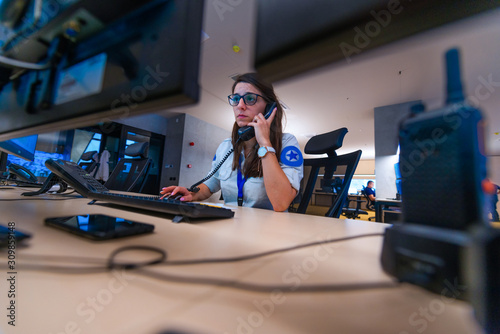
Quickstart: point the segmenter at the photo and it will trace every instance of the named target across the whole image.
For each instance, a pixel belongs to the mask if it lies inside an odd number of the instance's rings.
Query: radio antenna
[[[446,105],[447,105],[464,101],[464,97],[460,71],[460,57],[458,49],[454,48],[447,51],[445,55],[446,63],[447,89]]]

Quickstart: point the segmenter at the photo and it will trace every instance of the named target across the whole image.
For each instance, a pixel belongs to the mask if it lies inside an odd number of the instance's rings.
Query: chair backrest
[[[301,201],[297,210],[298,213],[305,213],[311,199],[316,183],[319,172],[323,169],[324,175],[321,184],[323,189],[327,189],[333,194],[334,199],[325,216],[338,218],[346,201],[350,184],[361,156],[361,150],[339,156],[335,151],[342,146],[343,140],[348,131],[345,127],[331,132],[312,137],[305,146],[304,152],[308,154],[328,154],[327,158],[308,159],[304,159],[304,168],[311,167],[307,183],[302,195]]]
[[[83,153],[80,158],[81,162],[80,161],[79,166],[83,168],[87,173],[93,176],[95,176],[95,175],[100,164],[99,164],[95,158],[97,151],[89,151],[84,153]]]
[[[131,192],[141,192],[146,182],[152,160],[148,158],[148,151],[149,145],[146,141],[142,143],[135,143],[127,147],[125,151],[125,155],[138,158],[123,158],[119,160],[105,184],[105,187],[111,190],[115,190]]]
[[[344,127],[330,132],[314,136],[306,144],[304,150],[305,154],[326,154],[330,157],[337,155],[335,151],[342,146],[344,138],[348,131],[348,129]]]
[[[321,168],[333,170],[334,178],[331,179],[332,192],[335,197],[325,216],[336,218],[339,218],[347,198],[349,187],[361,156],[362,150],[358,150],[347,154],[324,158],[312,159],[304,159],[304,167],[310,166],[311,170],[309,176],[306,187],[303,193],[301,201],[297,210],[298,213],[305,213],[310,201],[317,179],[319,172]]]

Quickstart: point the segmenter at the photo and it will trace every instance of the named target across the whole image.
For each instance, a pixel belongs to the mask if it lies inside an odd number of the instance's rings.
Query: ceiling
[[[362,160],[375,159],[374,130],[374,108],[382,106],[422,99],[430,110],[443,106],[445,87],[443,57],[444,52],[451,47],[459,47],[461,51],[462,78],[467,96],[480,105],[487,120],[486,142],[488,155],[500,155],[500,114],[497,109],[500,103],[500,10],[493,10],[362,53],[352,58],[350,63],[341,61],[286,80],[274,83],[276,93],[286,108],[286,131],[295,134],[302,148],[312,135],[331,131],[341,127],[347,127],[349,131],[345,138],[343,147],[337,152],[342,154],[359,149],[363,151]],[[202,45],[202,54],[200,83],[202,88],[200,101],[197,105],[161,112],[165,116],[183,112],[230,131],[235,120],[226,98],[230,91],[233,75],[252,71],[253,39],[255,28],[255,1],[223,1],[205,1],[204,32],[208,35]],[[235,44],[241,48],[239,52],[232,51]]]

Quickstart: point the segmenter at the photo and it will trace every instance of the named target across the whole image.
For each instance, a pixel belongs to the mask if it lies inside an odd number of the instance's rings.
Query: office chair
[[[119,160],[117,165],[113,170],[107,181],[105,182],[104,186],[109,189],[130,192],[142,192],[148,176],[152,161],[152,160],[148,158],[148,153],[149,145],[146,141],[141,143],[135,143],[128,146],[125,150],[125,155],[139,158],[123,158]]]
[[[96,175],[98,168],[101,164],[93,157],[96,157],[97,151],[89,151],[84,153],[83,153],[80,158],[81,162],[80,161],[79,166],[83,168],[87,173],[94,177]]]
[[[298,208],[296,212],[304,214],[309,204],[317,179],[320,169],[324,168],[324,176],[321,182],[322,189],[333,193],[334,197],[332,204],[325,215],[329,217],[339,218],[347,198],[348,190],[362,152],[361,150],[342,155],[337,155],[336,150],[341,147],[345,136],[348,131],[347,128],[341,128],[334,131],[312,137],[307,143],[304,149],[305,154],[327,154],[328,158],[304,159],[304,167],[311,167],[307,183]]]
[[[368,212],[365,211],[361,209],[361,203],[365,201],[357,199],[356,200],[356,206],[355,208],[351,208],[350,209],[349,204],[351,200],[347,197],[345,206],[342,210],[342,214],[346,216],[346,218],[353,219],[359,218],[360,215],[368,215]]]
[[[365,189],[364,185],[363,188],[361,192],[364,196],[367,201],[366,206],[366,208],[369,210],[374,210],[374,204],[370,199],[368,196],[368,195],[365,190]]]

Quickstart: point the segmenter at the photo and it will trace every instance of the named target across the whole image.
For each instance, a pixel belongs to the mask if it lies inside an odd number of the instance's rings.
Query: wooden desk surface
[[[246,208],[235,208],[235,218],[219,220],[206,220],[191,224],[173,224],[169,218],[101,205],[88,206],[88,199],[74,199],[51,195],[30,198],[20,197],[20,189],[8,190],[4,188],[0,190],[1,224],[15,222],[16,229],[33,234],[24,247],[18,245],[16,251],[16,327],[8,325],[8,311],[7,252],[3,249],[0,266],[4,273],[0,286],[0,304],[4,313],[0,321],[0,327],[4,333],[84,333],[157,334],[174,329],[188,333],[396,333],[481,333],[473,317],[471,307],[466,303],[432,294],[411,285],[401,285],[397,287],[335,292],[293,292],[307,285],[350,284],[392,281],[381,269],[379,258],[383,237],[377,236],[315,246],[247,261],[219,264],[205,264],[173,267],[159,266],[142,269],[154,273],[233,280],[254,284],[278,286],[275,290],[255,292],[208,285],[168,282],[158,277],[152,278],[139,271],[116,270],[82,274],[61,273],[48,265],[104,265],[109,254],[121,246],[132,245],[148,245],[165,249],[170,260],[237,256],[278,249],[310,242],[371,233],[381,233],[387,225],[357,220],[346,220]],[[90,241],[43,225],[47,216],[102,213],[154,224],[154,234],[97,242]],[[48,261],[48,255],[98,258],[98,262],[88,263],[76,258],[65,263]],[[129,261],[146,255],[133,252],[124,254]],[[37,264],[40,270],[27,269],[27,265]]]

